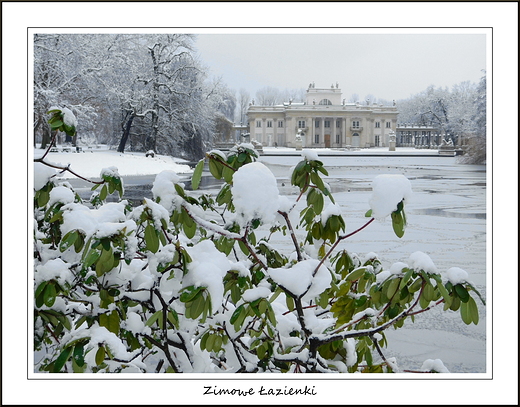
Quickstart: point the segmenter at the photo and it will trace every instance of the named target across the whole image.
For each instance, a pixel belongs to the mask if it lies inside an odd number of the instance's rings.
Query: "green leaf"
[[[287,294],[286,295],[286,304],[288,308],[289,311],[293,311],[295,309],[295,305],[293,297],[292,297]]]
[[[64,235],[60,243],[59,248],[60,252],[64,252],[66,250],[75,243],[76,239],[78,238],[79,234],[77,230],[73,230]]]
[[[314,172],[312,172],[311,175],[311,180],[318,189],[322,191],[325,191],[325,186],[322,180],[318,174]]]
[[[228,183],[232,183],[233,176],[235,172],[233,169],[226,166],[223,166],[222,169],[222,178]]]
[[[463,303],[467,303],[469,300],[470,296],[466,288],[460,284],[456,284],[454,287],[454,289],[457,295]]]
[[[51,129],[54,130],[58,129],[65,124],[61,120],[53,118],[53,119],[50,120],[49,123],[51,125]]]
[[[468,302],[462,302],[460,307],[460,311],[461,317],[464,323],[468,325],[471,324],[472,320],[472,316],[470,315],[469,306]]]
[[[245,162],[247,158],[247,154],[243,152],[238,155],[238,161],[239,163],[243,163]]]
[[[208,330],[201,338],[200,343],[199,345],[201,350],[207,349],[206,345],[207,343],[207,341],[210,335],[210,333]]]
[[[108,189],[106,184],[103,184],[103,186],[99,194],[99,199],[103,201],[107,198],[108,193]]]
[[[76,364],[80,367],[84,366],[84,343],[82,342],[78,342],[74,347],[73,354],[73,358]]]
[[[213,351],[216,353],[221,349],[223,341],[223,339],[221,335],[215,335],[215,338],[213,346]]]
[[[210,158],[209,163],[209,169],[211,174],[217,179],[221,179],[222,177],[222,171],[223,167],[221,163],[217,162],[214,158]]]
[[[87,268],[91,266],[93,264],[97,262],[101,255],[101,252],[95,249],[91,249],[86,256],[84,260],[84,267]]]
[[[403,216],[403,212],[399,212],[395,211],[391,213],[392,224],[394,232],[395,233],[397,237],[401,238],[404,236],[405,228],[405,222]]]
[[[212,351],[217,335],[213,333],[210,333],[206,341],[206,345],[205,347],[208,351]]]
[[[276,326],[277,324],[276,316],[275,315],[274,311],[269,303],[268,305],[267,314],[268,319],[273,326]]]
[[[386,295],[388,299],[391,299],[394,295],[398,288],[400,281],[400,279],[398,278],[394,278],[390,280],[387,287]]]
[[[55,301],[57,293],[56,292],[56,288],[54,282],[50,281],[46,286],[43,295],[44,304],[49,307],[52,307]]]
[[[324,205],[324,201],[323,194],[321,193],[317,193],[317,196],[316,201],[313,206],[315,206],[314,207],[316,214],[320,214],[322,212]]]
[[[64,349],[60,354],[54,363],[54,367],[53,371],[56,373],[60,372],[66,362],[69,358],[73,351],[72,345]]]
[[[424,297],[428,302],[434,300],[434,289],[432,284],[428,281],[427,281],[424,287],[423,294]]]
[[[95,357],[95,362],[97,365],[101,365],[104,361],[105,357],[105,350],[103,346],[100,346],[97,351]]]
[[[370,209],[365,213],[365,217],[372,217],[372,209]]]
[[[160,310],[156,312],[146,321],[145,326],[151,327],[162,315],[162,310]]]
[[[97,277],[100,277],[111,270],[114,262],[113,257],[113,251],[111,246],[110,245],[109,250],[105,250],[103,249],[99,258],[96,264],[96,273]]]
[[[471,296],[470,299],[468,301],[469,313],[472,318],[473,323],[476,325],[478,324],[479,320],[479,315],[478,308],[475,301]]]
[[[115,309],[111,313],[107,314],[101,314],[99,317],[99,322],[100,326],[102,326],[106,328],[111,332],[117,335],[119,334],[120,324],[120,318],[118,313]]]
[[[145,229],[145,233],[144,235],[147,249],[154,253],[158,252],[159,246],[159,240],[157,232],[154,226],[150,223],[149,222]]]
[[[239,317],[241,313],[244,308],[244,304],[243,304],[239,306],[238,306],[233,313],[230,319],[230,323],[233,324],[236,322]]]
[[[43,282],[39,284],[39,285],[35,291],[35,298],[37,298],[43,292],[45,288],[48,283],[47,281],[43,281]]]
[[[320,172],[326,176],[328,176],[329,175],[327,170],[322,166],[317,166],[316,169]]]
[[[408,269],[401,280],[399,287],[399,289],[402,289],[409,281],[414,271],[413,269]]]
[[[84,239],[84,235],[82,233],[78,233],[78,237],[75,241],[74,244],[75,252],[78,253],[83,249],[85,241]]]
[[[198,293],[200,294],[196,295],[192,302],[190,313],[191,313],[190,317],[193,319],[197,319],[203,312],[206,306],[206,302],[203,293]]]
[[[479,319],[479,315],[478,310],[476,303],[472,297],[470,296],[467,302],[462,302],[460,306],[460,311],[463,322],[468,325],[472,323],[478,324]]]
[[[191,180],[193,190],[197,190],[200,184],[201,179],[204,166],[205,159],[201,159],[197,164],[194,170],[192,177],[192,182]]]
[[[179,320],[177,312],[174,310],[169,310],[168,315],[167,313],[167,318],[174,327],[177,328],[179,327]]]
[[[190,218],[190,221],[192,222],[187,222],[183,224],[183,229],[186,235],[189,239],[193,238],[195,236],[197,228],[197,224]]]
[[[204,289],[205,288],[201,286],[197,287],[193,286],[186,287],[181,294],[179,298],[181,302],[188,303],[186,302],[191,302],[195,297],[197,295],[201,292],[200,291]]]
[[[347,276],[346,280],[349,281],[354,281],[358,279],[362,276],[363,276],[366,270],[366,268],[362,267],[363,268],[359,268],[353,271]]]

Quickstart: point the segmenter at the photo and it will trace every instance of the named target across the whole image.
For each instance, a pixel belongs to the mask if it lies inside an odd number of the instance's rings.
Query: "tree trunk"
[[[42,132],[42,139],[40,148],[42,149],[46,149],[48,144],[51,140],[51,134],[50,129],[47,123],[43,121],[42,126],[41,124]]]
[[[130,131],[135,115],[131,114],[129,120],[128,120],[124,129],[123,134],[121,140],[117,149],[117,153],[118,152],[124,153],[125,146],[127,141],[129,137]]]

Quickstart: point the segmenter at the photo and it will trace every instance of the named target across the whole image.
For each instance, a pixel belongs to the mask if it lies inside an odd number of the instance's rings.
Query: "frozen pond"
[[[346,240],[340,246],[362,257],[371,251],[377,253],[386,267],[398,261],[407,261],[410,254],[416,251],[422,251],[429,255],[441,273],[453,266],[461,267],[469,273],[471,280],[486,298],[487,267],[486,244],[486,193],[487,187],[486,166],[458,165],[456,157],[320,157],[329,173],[329,177],[324,177],[331,187],[336,202],[341,206],[347,226],[347,232],[355,230],[366,222],[364,214],[369,208],[368,201],[371,194],[371,182],[376,175],[387,173],[397,173],[405,175],[412,183],[413,199],[405,207],[408,224],[405,235],[399,240],[393,232],[390,220],[375,222],[358,234]],[[387,357],[396,357],[401,369],[420,369],[423,360],[440,358],[451,372],[486,373],[486,308],[478,302],[480,313],[480,324],[468,326],[461,321],[459,312],[443,312],[442,307],[417,316],[416,322],[396,331],[386,331],[390,347],[385,352]],[[290,184],[291,167],[297,164],[301,157],[279,157],[269,156],[260,158],[277,176],[281,193],[295,196],[297,192]]]

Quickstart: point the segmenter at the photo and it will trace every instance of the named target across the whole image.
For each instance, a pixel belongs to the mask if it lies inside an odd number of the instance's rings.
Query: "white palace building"
[[[357,103],[346,103],[338,84],[329,88],[316,88],[312,82],[306,92],[306,101],[302,103],[285,102],[281,105],[269,106],[263,106],[255,105],[254,99],[247,110],[250,137],[265,146],[275,146],[296,147],[296,139],[301,139],[303,147],[314,148],[339,148],[352,147],[363,148],[379,146],[383,147],[389,145],[389,135],[396,132],[398,110],[396,106],[385,106],[378,104],[370,104],[369,100],[365,104]]]

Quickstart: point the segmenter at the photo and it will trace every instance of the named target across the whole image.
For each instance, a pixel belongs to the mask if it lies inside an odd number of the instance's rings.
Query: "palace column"
[[[381,147],[385,146],[385,131],[386,121],[385,119],[381,119],[381,130],[380,141],[380,145]]]

